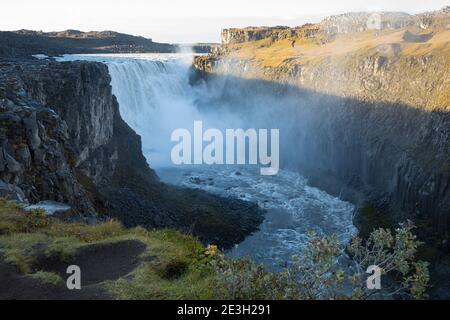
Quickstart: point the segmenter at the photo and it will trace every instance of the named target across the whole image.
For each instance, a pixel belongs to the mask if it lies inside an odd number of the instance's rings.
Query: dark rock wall
[[[251,61],[234,59],[230,61],[225,57],[199,57],[193,64],[199,71],[197,78],[213,73],[211,77],[233,77],[232,81],[224,82],[233,88],[223,90],[240,90],[255,93],[281,92],[288,91],[301,102],[296,118],[297,125],[288,133],[289,138],[296,140],[296,148],[288,147],[288,152],[281,156],[285,164],[302,172],[315,184],[336,195],[340,195],[347,187],[361,192],[365,197],[359,197],[350,192],[349,200],[362,199],[388,209],[394,221],[413,219],[421,226],[420,231],[426,234],[427,239],[447,249],[450,228],[450,116],[447,97],[450,75],[445,68],[448,57],[438,53],[422,57],[409,57],[385,54],[381,52],[367,52],[361,55],[327,59],[315,64],[286,64],[271,68],[262,68]],[[238,89],[238,82],[248,89]]]
[[[5,112],[1,114],[4,120],[5,142],[4,163],[1,173],[4,180],[21,186],[32,201],[51,199],[67,202],[78,209],[81,214],[91,213],[95,210],[89,204],[89,197],[84,196],[86,192],[99,192],[103,186],[111,187],[113,182],[117,185],[125,184],[127,176],[114,180],[115,173],[120,170],[136,172],[142,178],[141,185],[159,183],[157,176],[149,167],[142,154],[140,137],[121,119],[117,102],[111,92],[110,79],[106,65],[97,63],[77,62],[61,63],[31,60],[16,62],[6,62],[2,65],[3,77],[2,81],[4,96],[1,101]],[[36,188],[35,179],[44,181],[51,180],[48,184],[55,186],[49,189],[45,183],[33,194],[32,189]],[[49,165],[38,170],[41,164]],[[90,190],[89,186],[95,186],[95,190]],[[49,178],[56,174],[55,179]],[[79,197],[84,198],[82,202]]]
[[[43,105],[31,98],[27,92],[28,88],[21,76],[30,72],[37,72],[47,64],[40,64],[32,67],[26,63],[20,64],[13,62],[0,62],[1,73],[0,80],[0,140],[1,144],[0,179],[7,183],[15,185],[22,189],[29,201],[34,202],[47,199],[70,203],[78,213],[91,215],[95,213],[95,209],[87,197],[84,189],[78,182],[74,175],[73,166],[75,159],[70,140],[67,123],[52,109]]]
[[[110,180],[118,157],[118,151],[106,148],[114,139],[114,123],[119,120],[114,117],[118,111],[117,103],[111,93],[110,80],[107,69],[105,65],[92,63],[76,62],[72,63],[52,63],[38,72],[26,72],[22,76],[28,94],[42,105],[49,106],[67,122],[69,137],[73,151],[75,166],[85,172],[96,184],[105,183]],[[133,134],[132,138],[140,139]]]

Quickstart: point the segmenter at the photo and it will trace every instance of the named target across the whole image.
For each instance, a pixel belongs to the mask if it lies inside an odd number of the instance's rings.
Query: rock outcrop
[[[159,180],[142,155],[140,139],[121,119],[117,102],[111,92],[110,79],[106,65],[98,63],[75,62],[58,63],[49,61],[27,60],[5,61],[0,65],[2,72],[0,80],[2,139],[2,167],[0,167],[0,178],[6,182],[20,187],[31,202],[46,200],[52,200],[70,204],[81,215],[91,215],[104,209],[98,191],[104,186],[111,187],[115,174],[120,170],[128,170],[130,175],[134,172],[144,177],[147,184],[158,184]]]
[[[82,186],[78,183],[71,165],[74,159],[69,140],[69,134],[66,122],[50,108],[44,106],[30,97],[26,90],[28,89],[22,76],[34,72],[39,73],[46,64],[33,65],[24,63],[18,64],[13,62],[9,63],[2,62],[0,66],[1,70],[0,83],[0,118],[1,130],[0,137],[2,158],[0,168],[0,178],[6,183],[15,185],[21,189],[29,201],[34,202],[47,199],[73,204],[77,211],[89,215],[95,214],[95,210]]]
[[[25,196],[22,190],[16,186],[11,184],[8,184],[0,180],[0,197],[4,198],[21,203],[28,203],[28,201]]]
[[[273,41],[285,39],[301,38],[306,39],[321,35],[327,41],[340,34],[346,34],[376,30],[380,31],[387,30],[396,30],[408,27],[418,27],[423,30],[430,29],[434,27],[445,28],[450,28],[450,23],[448,20],[448,14],[450,11],[450,7],[446,7],[439,11],[431,12],[415,15],[399,12],[375,12],[369,13],[365,12],[347,13],[339,15],[330,16],[326,18],[318,24],[306,24],[302,26],[291,28],[286,26],[233,28],[224,29],[221,34],[221,41],[222,45],[236,44],[241,43],[269,39]]]

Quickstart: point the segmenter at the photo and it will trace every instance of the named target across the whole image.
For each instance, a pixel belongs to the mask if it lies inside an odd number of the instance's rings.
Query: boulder
[[[5,149],[0,147],[0,171],[8,171],[12,173],[16,173],[20,171],[21,170],[21,166],[12,156],[7,153]]]
[[[22,190],[18,187],[14,185],[5,183],[4,181],[0,180],[0,197],[4,197],[10,200],[11,200],[23,203],[28,203],[28,201],[25,196]]]

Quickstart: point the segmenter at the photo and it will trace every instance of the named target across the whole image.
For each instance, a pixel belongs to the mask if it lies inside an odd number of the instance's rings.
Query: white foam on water
[[[233,257],[249,256],[258,262],[263,263],[275,269],[283,266],[290,261],[293,255],[301,254],[304,247],[307,242],[307,233],[313,231],[320,235],[327,235],[336,234],[341,242],[345,245],[356,233],[356,229],[352,223],[353,205],[316,188],[308,186],[306,179],[297,173],[285,170],[281,170],[277,176],[260,176],[257,169],[246,166],[205,166],[198,168],[192,166],[176,168],[167,168],[158,171],[163,181],[191,188],[196,188],[208,191],[218,195],[234,197],[257,203],[261,207],[267,210],[266,218],[259,230],[247,238],[227,254]]]

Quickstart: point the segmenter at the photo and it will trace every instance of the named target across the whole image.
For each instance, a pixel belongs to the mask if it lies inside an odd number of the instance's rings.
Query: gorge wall
[[[217,54],[197,58],[194,64],[198,76],[210,79],[233,77],[233,81],[254,85],[248,92],[254,92],[258,85],[279,92],[281,96],[288,94],[298,97],[300,111],[296,119],[298,128],[288,134],[295,138],[295,148],[303,152],[288,150],[284,157],[296,159],[294,164],[290,161],[289,165],[305,174],[314,183],[337,195],[342,194],[344,186],[364,193],[364,199],[384,211],[393,222],[412,219],[420,226],[419,231],[431,243],[447,250],[450,225],[450,74],[450,10],[445,8],[439,11],[413,16],[402,14],[381,14],[379,27],[374,29],[367,25],[369,14],[349,14],[328,18],[316,25],[307,25],[296,28],[265,28],[229,29],[224,31],[222,48]],[[348,197],[358,202],[358,197],[349,192]]]

